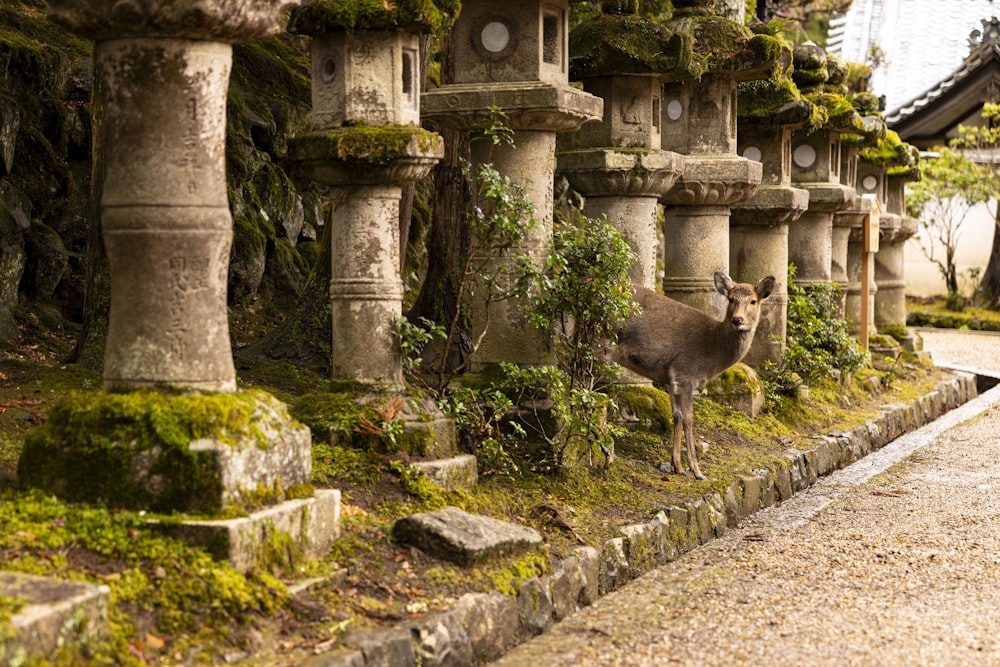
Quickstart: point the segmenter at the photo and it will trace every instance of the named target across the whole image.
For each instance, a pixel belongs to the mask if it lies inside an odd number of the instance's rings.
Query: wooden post
[[[872,276],[872,258],[879,248],[880,205],[876,196],[871,194],[861,195],[871,201],[870,213],[865,216],[863,223],[863,236],[861,264],[861,308],[859,341],[866,351],[869,349],[869,328],[871,319],[870,304],[870,295]]]

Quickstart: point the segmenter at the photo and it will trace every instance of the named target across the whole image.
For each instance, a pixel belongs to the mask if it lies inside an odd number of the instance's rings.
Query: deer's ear
[[[760,299],[765,299],[770,295],[774,288],[777,280],[772,276],[766,276],[759,281],[755,287],[755,291]]]
[[[730,276],[720,270],[716,270],[713,275],[714,285],[717,291],[724,296],[728,296],[734,285],[733,281]]]

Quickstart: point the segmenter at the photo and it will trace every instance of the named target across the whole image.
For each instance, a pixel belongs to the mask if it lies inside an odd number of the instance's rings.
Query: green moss
[[[803,98],[794,82],[788,77],[764,79],[738,83],[738,115],[743,122],[750,120],[757,123],[788,125],[800,125],[809,131],[820,128],[825,117],[815,105]]]
[[[262,421],[276,417],[288,423],[286,407],[264,391],[254,390],[232,394],[194,395],[147,390],[118,394],[71,392],[52,408],[47,423],[29,433],[17,468],[20,483],[38,487],[73,501],[102,502],[133,508],[213,514],[221,513],[224,491],[215,456],[190,447],[191,442],[206,439],[236,447],[269,447],[268,438],[261,429]],[[271,501],[279,489],[246,489],[250,505],[259,495]]]
[[[20,559],[5,558],[3,569],[93,582],[109,586],[111,603],[109,609],[111,636],[106,641],[73,654],[65,665],[81,661],[95,665],[141,664],[130,662],[128,645],[148,631],[163,637],[183,633],[203,633],[217,644],[215,650],[223,650],[229,641],[238,641],[238,630],[250,627],[261,614],[277,614],[287,596],[283,585],[266,575],[243,576],[226,564],[213,562],[206,553],[156,533],[146,525],[146,518],[135,513],[68,505],[39,491],[17,492],[0,489],[0,552],[24,554]],[[68,556],[55,561],[46,555],[48,550]]]
[[[290,145],[290,157],[293,161],[336,160],[361,166],[384,166],[418,153],[425,154],[437,149],[441,141],[439,135],[415,126],[378,126],[356,125],[323,132],[310,133],[299,137]]]
[[[755,35],[748,27],[724,17],[709,15],[687,15],[667,21],[667,25],[676,32],[690,34],[693,38],[694,57],[702,74],[714,72],[731,72],[739,78],[766,78],[774,65],[782,58],[785,49],[779,40],[769,35]]]
[[[528,554],[498,568],[491,568],[487,575],[496,590],[508,596],[516,595],[519,591],[522,583],[532,578],[547,573],[550,569],[550,557],[543,549]]]
[[[849,97],[832,93],[823,92],[807,94],[806,98],[814,104],[823,108],[826,116],[824,125],[825,129],[841,132],[863,132],[865,127],[861,117],[854,108]]]
[[[692,63],[693,38],[690,34],[673,32],[663,24],[638,16],[603,15],[583,23],[573,30],[570,36],[570,75],[572,79],[615,74],[639,74],[654,73],[664,75],[671,79],[682,79],[694,77],[700,73]]]
[[[613,390],[612,397],[620,411],[630,419],[636,418],[639,428],[657,433],[668,434],[672,431],[672,410],[669,396],[665,391],[652,387],[619,385]]]
[[[387,29],[403,29],[415,32],[437,32],[448,17],[456,17],[461,5],[458,0],[396,0],[390,3],[379,0],[357,0],[350,2],[335,0],[320,0],[313,5],[294,10],[287,29],[293,33],[313,35],[340,30]]]
[[[899,135],[895,131],[889,130],[884,138],[875,145],[863,148],[859,154],[859,158],[862,162],[890,167],[911,167],[917,162],[912,152],[913,147],[900,139]]]

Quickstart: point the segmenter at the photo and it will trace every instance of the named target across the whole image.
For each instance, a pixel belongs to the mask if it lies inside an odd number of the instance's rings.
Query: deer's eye
[[[752,300],[750,301],[751,305],[753,305],[757,304],[757,300]]]

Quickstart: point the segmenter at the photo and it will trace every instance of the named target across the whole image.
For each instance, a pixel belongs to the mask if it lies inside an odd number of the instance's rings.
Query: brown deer
[[[642,287],[635,288],[635,299],[641,307],[641,313],[629,319],[619,333],[617,347],[612,360],[666,388],[671,398],[674,425],[672,459],[675,471],[683,474],[681,463],[681,429],[683,425],[686,448],[691,471],[697,479],[706,480],[699,467],[693,441],[692,414],[694,392],[743,358],[750,348],[760,316],[760,302],[769,296],[776,284],[773,276],[764,277],[755,285],[735,282],[723,271],[716,271],[713,277],[716,290],[728,298],[727,312],[722,321],[715,321],[702,311]]]

